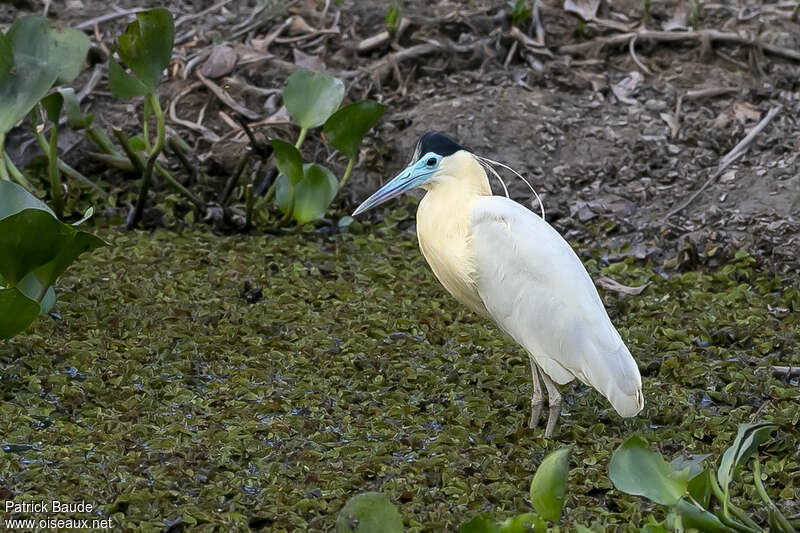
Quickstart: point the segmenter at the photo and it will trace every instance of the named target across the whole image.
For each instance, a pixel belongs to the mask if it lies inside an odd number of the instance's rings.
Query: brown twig
[[[237,102],[223,89],[218,85],[207,78],[198,70],[196,73],[201,82],[223,103],[230,108],[248,119],[253,121],[261,119],[261,115],[245,107]]]
[[[723,157],[717,169],[700,188],[691,195],[688,199],[672,210],[667,214],[667,218],[672,216],[684,209],[689,205],[712,183],[723,173],[726,168],[744,154],[749,148],[755,138],[781,109],[781,105],[770,109],[766,116],[729,152]]]
[[[635,37],[640,40],[646,40],[660,42],[675,42],[707,39],[711,41],[716,41],[747,45],[754,45],[755,41],[734,33],[709,29],[685,32],[654,31],[654,30],[641,29],[637,31],[624,33],[595,39],[586,42],[561,46],[557,51],[562,54],[579,55],[598,50],[607,45],[622,44],[628,43],[630,39]],[[766,43],[761,43],[762,50],[777,56],[800,61],[800,51],[790,49]]]
[[[653,75],[649,68],[644,65],[638,58],[635,51],[635,45],[637,38],[635,35],[629,42],[629,52],[633,60],[636,64],[643,72],[649,75]]]
[[[93,27],[98,24],[118,18],[125,17],[145,10],[148,8],[141,7],[137,8],[133,8],[112,13],[96,17],[80,23],[74,27],[75,29],[82,30]]]
[[[169,108],[169,115],[171,122],[175,123],[202,134],[205,139],[213,143],[220,142],[220,137],[216,133],[198,123],[192,122],[178,118],[176,110],[177,103],[185,96],[199,87],[204,85],[200,82],[195,82],[175,96],[170,103]]]

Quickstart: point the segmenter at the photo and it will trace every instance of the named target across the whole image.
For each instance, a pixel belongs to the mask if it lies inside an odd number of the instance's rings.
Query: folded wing
[[[635,416],[643,407],[640,373],[634,360],[610,320],[594,285],[583,265],[567,242],[546,222],[516,202],[500,196],[485,196],[476,201],[471,214],[471,246],[474,251],[478,278],[478,291],[486,308],[497,324],[527,350],[543,370],[557,383],[564,384],[576,377],[595,388],[605,396],[621,416]]]

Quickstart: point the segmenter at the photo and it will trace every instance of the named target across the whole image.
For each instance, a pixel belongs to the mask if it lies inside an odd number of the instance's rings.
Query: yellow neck
[[[425,185],[427,192],[417,210],[417,230],[421,251],[439,281],[458,300],[477,313],[486,315],[486,310],[477,292],[475,264],[470,241],[470,218],[473,205],[480,196],[491,195],[488,179],[483,168],[469,153],[461,151],[446,159],[432,180]]]

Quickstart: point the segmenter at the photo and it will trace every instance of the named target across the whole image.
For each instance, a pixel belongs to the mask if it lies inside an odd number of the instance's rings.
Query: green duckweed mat
[[[731,263],[711,272],[658,272],[631,259],[605,266],[602,251],[590,251],[586,266],[594,277],[606,275],[630,287],[651,284],[638,297],[600,290],[611,316],[642,369],[646,407],[636,419],[620,419],[599,393],[574,383],[564,388],[564,411],[554,440],[542,440],[542,429],[528,430],[531,384],[528,357],[494,327],[466,311],[440,287],[418,251],[415,235],[397,225],[408,213],[400,214],[359,234],[324,235],[310,232],[284,236],[217,236],[206,232],[99,233],[114,245],[82,258],[58,283],[60,321],[42,316],[29,331],[0,346],[0,493],[5,501],[83,500],[96,506],[86,518],[110,517],[118,529],[152,531],[331,530],[343,502],[360,491],[384,491],[399,507],[409,531],[453,531],[464,521],[487,509],[499,518],[531,509],[526,497],[531,477],[544,455],[566,443],[574,444],[564,522],[590,524],[597,531],[634,531],[647,515],[664,516],[655,505],[614,491],[606,472],[611,453],[627,436],[640,433],[668,457],[684,453],[713,453],[715,461],[732,441],[739,423],[755,420],[774,421],[780,429],[761,453],[768,493],[789,516],[800,512],[799,391],[797,380],[774,378],[769,365],[800,365],[800,290],[758,269],[751,257],[741,252]],[[737,482],[735,502],[748,510],[757,496]]]

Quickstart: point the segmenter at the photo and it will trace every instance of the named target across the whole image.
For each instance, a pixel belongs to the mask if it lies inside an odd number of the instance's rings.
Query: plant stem
[[[170,185],[190,201],[202,211],[205,212],[205,204],[181,184],[165,169],[155,162],[154,168],[161,176],[165,178]],[[140,173],[144,173],[146,165],[142,160],[139,154],[134,151],[130,145],[129,141],[122,130],[114,129],[113,132],[122,147],[135,170]]]
[[[107,197],[107,193],[98,185],[59,158],[56,158],[58,169],[69,178],[79,181],[85,185],[95,190],[103,197]],[[36,135],[37,140],[42,150],[47,153],[49,149],[49,145],[42,134],[34,130]],[[25,177],[11,164],[12,175],[16,172],[21,180]],[[30,184],[26,186],[30,189]],[[12,163],[9,159],[8,164]],[[28,183],[26,179],[24,183]]]
[[[132,214],[126,225],[129,230],[137,226],[141,218],[146,200],[149,187],[154,167],[158,156],[164,147],[165,139],[165,123],[163,113],[159,102],[158,97],[155,93],[149,93],[147,96],[156,118],[157,130],[156,142],[148,156],[144,172],[142,176],[142,181],[138,199],[136,205]]]
[[[86,132],[90,139],[104,152],[108,154],[117,156],[121,154],[114,149],[105,133],[89,126],[87,129],[86,127]]]
[[[234,173],[231,175],[219,197],[219,202],[222,206],[226,205],[231,193],[238,182],[247,165],[247,164],[252,156],[252,151],[246,147],[244,152],[237,163]]]
[[[132,148],[127,137],[121,129],[115,128],[113,130],[114,134],[134,168],[137,172],[142,173],[144,172],[144,165],[139,156]]]
[[[340,182],[339,186],[339,190],[341,191],[349,178],[351,174],[354,167],[355,162],[355,158],[351,158],[348,162],[345,172]]]
[[[254,200],[253,185],[249,183],[246,187],[246,210],[245,229],[250,228],[252,224],[252,217],[254,205]]]
[[[761,498],[774,513],[782,528],[788,533],[796,533],[796,531],[789,522],[783,515],[775,504],[768,495],[761,479],[761,467],[760,462],[757,457],[755,457],[753,466],[754,482],[758,493]]]
[[[729,502],[729,498],[727,492],[727,488],[724,494],[717,481],[716,476],[712,471],[709,471],[709,479],[711,488],[714,495],[721,503],[721,510],[718,514],[718,516],[725,525],[746,533],[759,533],[758,528],[752,529],[739,522],[732,517],[729,512],[729,508],[732,510],[735,506]]]
[[[51,128],[50,137],[47,153],[48,161],[48,172],[54,211],[58,219],[63,217],[64,203],[62,195],[59,171],[57,162],[58,158],[58,149],[57,145],[58,131],[58,124],[56,119]]]
[[[308,132],[308,128],[301,128],[301,130],[298,138],[296,142],[295,147],[299,150],[303,143],[305,139]]]

